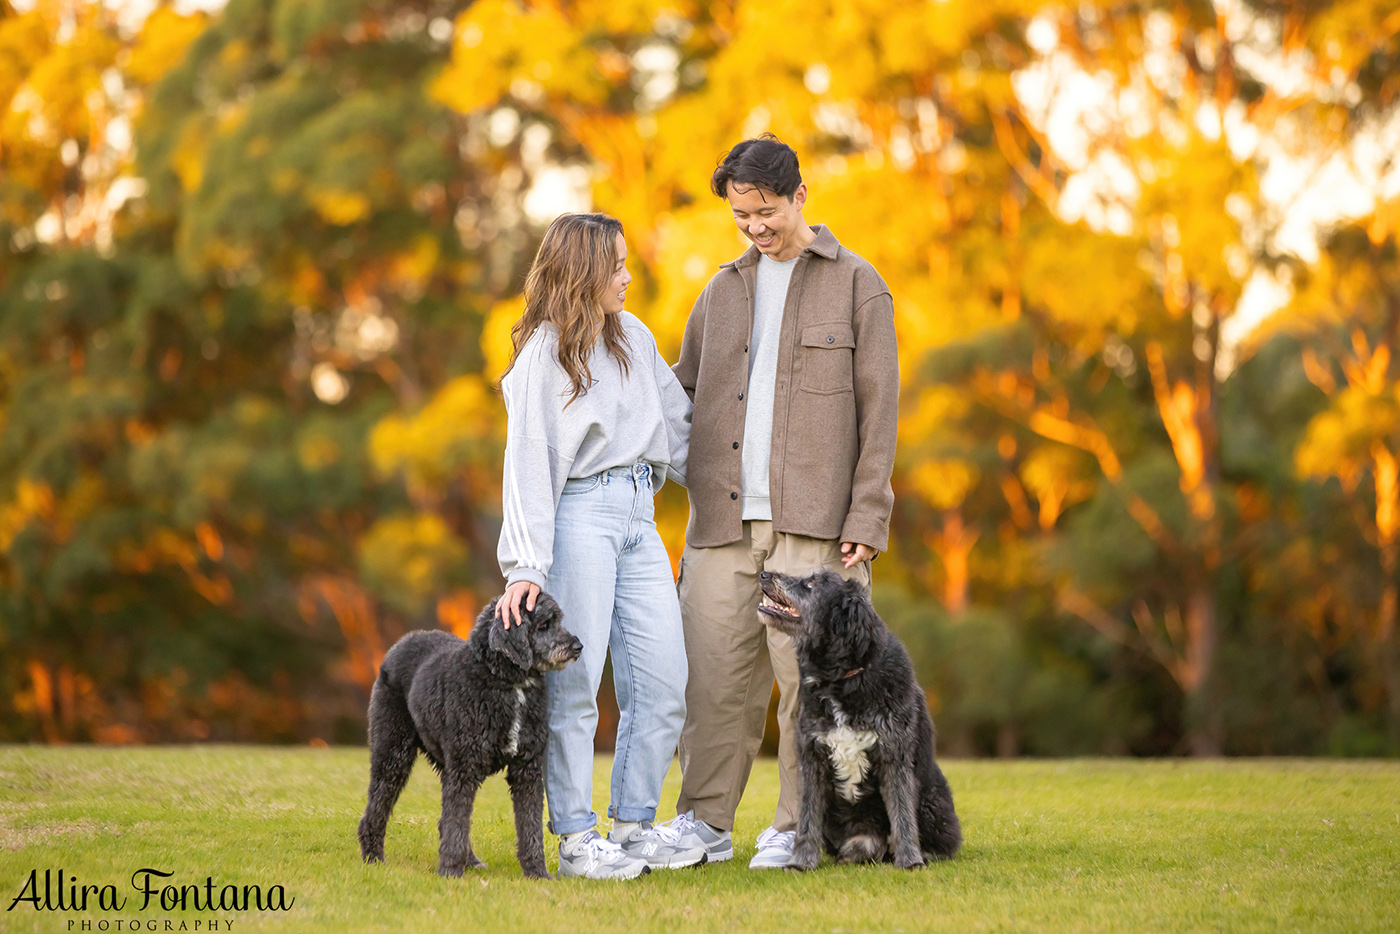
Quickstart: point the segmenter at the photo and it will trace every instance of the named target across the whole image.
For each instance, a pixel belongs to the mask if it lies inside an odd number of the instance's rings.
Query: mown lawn
[[[489,868],[452,881],[435,876],[438,782],[422,761],[390,824],[386,864],[361,865],[354,836],[368,774],[366,750],[255,747],[87,748],[0,747],[0,930],[13,931],[108,930],[178,930],[219,921],[214,930],[548,932],[622,929],[704,931],[1137,930],[1289,930],[1388,931],[1400,930],[1400,762],[1273,761],[944,761],[967,838],[959,858],[918,871],[824,866],[813,874],[748,872],[746,862],[776,800],[776,765],[760,759],[739,816],[735,860],[701,869],[656,873],[632,883],[527,882],[514,859],[513,826],[503,779],[491,778],[477,803],[474,842]],[[169,872],[177,885],[282,885],[293,904],[286,912],[142,910],[130,876],[147,866]],[[41,897],[45,869],[85,884],[114,885],[127,904],[119,911],[36,911],[31,901],[13,902],[36,869]],[[608,759],[598,759],[596,788],[605,793]],[[678,775],[674,766],[662,801],[674,801]]]

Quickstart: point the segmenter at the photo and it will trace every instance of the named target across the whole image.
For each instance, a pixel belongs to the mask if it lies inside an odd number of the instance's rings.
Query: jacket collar
[[[840,245],[836,238],[825,225],[815,224],[809,226],[816,234],[816,239],[804,249],[803,253],[812,253],[833,261],[839,256]],[[729,262],[722,264],[720,268],[734,268],[739,269],[756,265],[761,254],[755,245],[751,245],[741,256]]]

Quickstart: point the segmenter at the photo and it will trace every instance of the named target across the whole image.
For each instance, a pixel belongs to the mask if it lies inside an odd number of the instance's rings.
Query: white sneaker
[[[748,865],[750,869],[780,869],[787,866],[793,854],[795,835],[794,831],[778,831],[770,826],[757,837],[757,852]]]
[[[630,879],[651,872],[645,861],[628,856],[617,844],[602,838],[595,829],[591,829],[571,843],[559,842],[559,876],[564,877],[580,877],[592,879]]]
[[[609,836],[609,840],[619,846],[626,855],[641,860],[653,868],[677,869],[701,864],[707,861],[706,846],[696,837],[684,837],[670,829],[664,831],[654,827],[648,822],[641,822],[624,837]]]
[[[657,830],[674,836],[687,844],[696,843],[705,847],[709,862],[726,861],[734,856],[731,833],[718,830],[704,821],[695,818],[693,809],[657,826]]]

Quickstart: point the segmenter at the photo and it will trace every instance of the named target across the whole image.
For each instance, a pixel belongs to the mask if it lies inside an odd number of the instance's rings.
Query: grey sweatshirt
[[[599,339],[589,363],[594,383],[567,407],[571,382],[558,360],[558,330],[546,323],[530,337],[502,385],[508,420],[503,476],[503,522],[498,547],[499,566],[509,584],[521,579],[545,588],[552,561],[555,514],[566,479],[587,477],[610,468],[642,462],[653,464],[656,490],[669,477],[684,485],[692,408],[691,401],[659,353],[653,335],[639,319],[624,310],[619,316],[629,344],[630,371],[627,377]]]

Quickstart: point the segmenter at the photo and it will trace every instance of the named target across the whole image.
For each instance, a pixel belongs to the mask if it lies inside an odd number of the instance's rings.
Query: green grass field
[[[740,813],[734,861],[698,869],[654,873],[632,883],[526,882],[514,858],[513,824],[503,778],[491,778],[478,800],[473,842],[490,867],[454,881],[436,876],[437,777],[421,761],[389,827],[386,864],[362,865],[354,837],[368,773],[364,749],[233,747],[145,748],[0,747],[0,908],[0,929],[7,931],[93,930],[131,930],[196,930],[217,919],[215,930],[515,932],[620,929],[696,931],[1137,930],[1289,930],[1394,931],[1400,928],[1400,763],[1313,761],[944,761],[967,839],[958,859],[909,873],[887,867],[824,867],[812,874],[748,872],[746,862],[776,800],[776,764],[760,759]],[[176,885],[282,885],[294,903],[286,912],[142,910],[130,876],[146,866],[172,873]],[[42,898],[44,871],[61,869],[84,885],[113,885],[127,903],[121,911],[36,911],[31,901],[15,902],[35,869]],[[598,759],[596,786],[604,808],[609,759]],[[678,776],[674,765],[662,801],[673,803]]]

